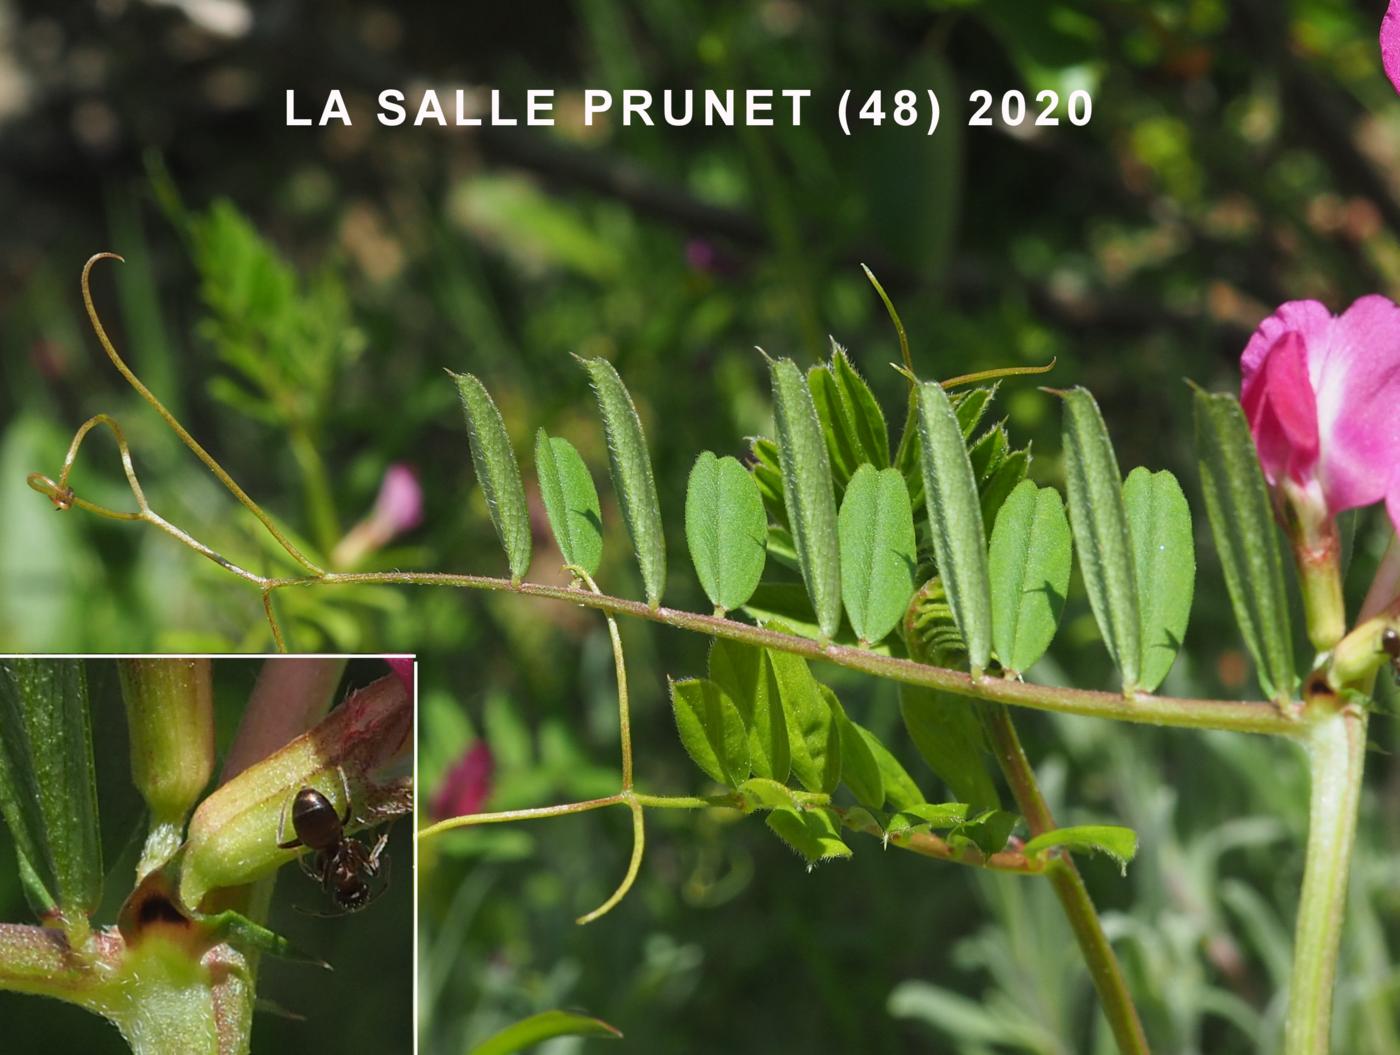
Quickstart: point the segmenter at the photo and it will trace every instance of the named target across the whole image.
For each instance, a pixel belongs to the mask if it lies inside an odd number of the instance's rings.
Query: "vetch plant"
[[[596,358],[582,363],[597,398],[614,487],[642,578],[644,600],[606,595],[596,582],[604,536],[597,489],[584,461],[568,441],[539,432],[533,464],[549,522],[573,584],[559,587],[527,580],[532,551],[525,477],[496,404],[478,377],[456,374],[472,458],[510,575],[333,571],[295,545],[133,375],[106,335],[87,291],[88,265],[82,286],[91,322],[112,363],[275,539],[300,571],[266,576],[235,564],[159,516],[144,498],[121,429],[103,415],[81,426],[56,481],[35,473],[29,482],[61,508],[151,524],[260,590],[274,641],[288,646],[273,601],[281,591],[355,583],[444,586],[493,591],[593,608],[605,615],[613,648],[619,713],[621,778],[617,792],[589,800],[446,818],[419,831],[422,840],[465,827],[546,818],[621,805],[632,815],[633,855],[617,891],[579,921],[597,920],[629,890],[643,861],[647,810],[724,808],[765,815],[768,826],[810,864],[852,855],[850,831],[928,858],[1046,880],[1067,918],[1120,1051],[1150,1050],[1124,975],[1073,856],[1103,852],[1127,867],[1138,837],[1118,824],[1059,827],[1019,739],[1012,710],[1026,708],[1119,721],[1281,737],[1302,747],[1312,775],[1311,814],[1288,1000],[1286,1050],[1292,1055],[1325,1052],[1374,682],[1400,623],[1400,559],[1393,545],[1355,622],[1342,604],[1335,512],[1394,496],[1394,425],[1381,411],[1400,371],[1400,332],[1389,304],[1373,297],[1337,320],[1318,307],[1287,305],[1263,325],[1244,353],[1243,398],[1197,391],[1193,401],[1200,490],[1240,635],[1253,660],[1265,700],[1179,699],[1156,694],[1182,647],[1196,586],[1193,517],[1184,489],[1171,473],[1138,466],[1124,476],[1098,404],[1085,388],[1049,390],[1061,406],[1066,495],[1026,478],[1031,456],[988,411],[1006,378],[1049,370],[1020,368],[936,381],[920,377],[896,309],[870,276],[896,327],[908,389],[896,444],[882,408],[842,347],[814,368],[768,357],[776,434],[750,440],[748,464],[707,451],[696,458],[686,490],[685,539],[711,614],[665,607],[666,535],[649,450],[632,398],[613,366]],[[616,620],[623,615],[710,637],[707,669],[670,679],[671,706],[681,744],[712,788],[705,794],[670,796],[639,791],[634,780],[627,671]],[[1031,683],[1023,677],[1053,644],[1076,557],[1099,633],[1120,677],[1118,692]],[[813,671],[816,662],[899,683],[905,730],[954,800],[938,802]],[[137,509],[119,512],[79,497],[69,480],[81,442],[99,424],[113,431]],[[1280,524],[1291,544],[1315,655],[1303,664],[1295,655]]]
[[[0,811],[13,838],[22,888],[39,924],[0,923],[0,989],[66,1000],[109,1019],[134,1052],[150,1055],[228,1055],[249,1050],[261,954],[321,963],[264,926],[274,874],[302,851],[278,847],[279,816],[299,788],[319,788],[351,816],[352,829],[380,825],[411,809],[411,779],[391,772],[411,747],[412,697],[400,678],[388,675],[364,687],[327,715],[344,662],[320,659],[267,661],[214,788],[213,661],[201,657],[117,660],[130,737],[131,776],[148,810],[147,836],[127,895],[113,923],[96,920],[104,884],[85,660],[14,658],[0,661]]]

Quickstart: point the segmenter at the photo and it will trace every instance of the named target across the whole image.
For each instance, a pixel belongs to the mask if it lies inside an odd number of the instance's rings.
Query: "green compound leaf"
[[[834,692],[828,686],[822,685],[823,694],[837,721],[841,747],[841,778],[862,805],[877,810],[883,806],[885,795],[882,770],[865,734],[846,715]]]
[[[741,607],[751,597],[760,580],[765,565],[768,536],[767,516],[759,487],[748,471],[733,457],[719,458],[709,450],[699,455],[688,480],[685,513],[686,539],[700,582],[712,604],[721,612]]]
[[[985,764],[985,739],[979,718],[971,701],[918,686],[900,685],[901,710],[905,725],[918,751],[957,799],[979,810],[999,806],[999,796]]]
[[[620,1039],[623,1035],[620,1030],[599,1019],[560,1010],[551,1010],[534,1015],[508,1026],[471,1050],[470,1055],[512,1055],[532,1049],[544,1042],[559,1037],[572,1036]]]
[[[969,663],[974,676],[980,675],[989,661],[991,650],[991,607],[986,544],[979,495],[961,426],[943,388],[934,381],[919,385],[919,427],[925,495],[938,571],[952,612],[968,651]]]
[[[790,754],[787,725],[776,685],[762,648],[724,639],[715,639],[711,646],[708,665],[709,677],[736,703],[748,731],[750,771],[757,777],[785,782],[790,770]]]
[[[1005,669],[1016,674],[1025,671],[1043,655],[1053,639],[1067,593],[1072,563],[1072,543],[1070,529],[1059,494],[1052,488],[1039,488],[1029,480],[1021,482],[1009,495],[998,513],[989,548],[993,633],[993,639],[999,661]]]
[[[536,434],[535,459],[541,495],[554,536],[566,564],[579,567],[591,576],[595,574],[601,562],[603,538],[599,497],[590,473],[581,455],[567,439],[550,437],[542,427]]]
[[[838,632],[841,616],[839,542],[833,479],[825,437],[809,390],[800,371],[791,360],[769,360],[786,511],[803,578],[823,635],[830,638]]]
[[[674,715],[683,746],[700,769],[717,782],[736,788],[749,776],[748,740],[743,718],[737,706],[724,690],[710,680],[697,678],[670,682]]]
[[[1035,860],[1054,848],[1062,848],[1078,853],[1102,852],[1115,859],[1123,870],[1136,854],[1138,843],[1137,835],[1132,829],[1120,826],[1094,825],[1086,825],[1054,829],[1029,840],[1024,847],[1025,857]]]
[[[914,525],[907,489],[899,472],[894,469],[877,470],[869,464],[861,466],[849,482],[838,516],[841,570],[841,594],[850,623],[861,643],[880,643],[898,623],[915,591],[917,559]]]
[[[0,662],[0,810],[14,838],[25,895],[36,914],[45,918],[57,913],[67,926],[82,928],[101,900],[103,874],[85,668],[82,660],[13,658]]]
[[[1182,646],[1193,599],[1196,564],[1191,513],[1182,489],[1174,476],[1168,471],[1153,473],[1142,466],[1132,470],[1123,486],[1123,498],[1133,550],[1139,596],[1142,655],[1140,687],[1149,693],[1161,685]]]
[[[1237,400],[1229,394],[1214,395],[1198,390],[1194,398],[1196,447],[1208,517],[1225,574],[1229,596],[1245,642],[1254,659],[1260,683],[1266,696],[1282,703],[1291,698],[1296,680],[1292,636],[1282,561],[1268,493],[1248,425]]]
[[[791,760],[791,771],[809,791],[829,793],[835,789],[841,777],[840,730],[836,715],[802,657],[780,652],[765,650],[774,682],[773,686],[787,723]]]
[[[625,523],[638,560],[648,603],[653,607],[658,606],[665,586],[666,570],[665,539],[656,487],[641,422],[629,393],[611,363],[601,358],[580,360],[589,375],[604,425],[613,482],[618,495]]]
[[[1138,585],[1122,492],[1122,479],[1109,435],[1096,402],[1086,389],[1076,388],[1060,394],[1065,406],[1063,432],[1070,517],[1084,581],[1101,635],[1122,676],[1124,691],[1131,692],[1141,685],[1141,640]]]
[[[831,812],[822,808],[796,809],[789,807],[774,807],[767,817],[767,824],[785,842],[805,858],[809,865],[822,861],[853,856],[852,852],[841,838],[837,822]]]
[[[507,557],[512,579],[517,583],[524,577],[530,562],[532,540],[528,507],[517,461],[499,410],[482,383],[472,374],[458,374],[449,372],[456,383],[464,412],[469,436],[469,444],[474,467],[485,496],[490,516]]]

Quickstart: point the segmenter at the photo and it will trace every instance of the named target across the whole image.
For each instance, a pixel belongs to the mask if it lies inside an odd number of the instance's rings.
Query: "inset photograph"
[[[414,660],[409,657],[262,657],[0,658],[0,992],[5,1050],[200,1055],[318,1051],[410,1052],[413,1040],[413,848],[410,826],[394,823],[413,811]]]

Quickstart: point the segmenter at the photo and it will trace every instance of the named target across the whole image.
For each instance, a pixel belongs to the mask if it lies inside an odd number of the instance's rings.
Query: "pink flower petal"
[[[1316,400],[1310,379],[1305,345],[1298,333],[1291,331],[1284,334],[1274,346],[1246,396],[1244,403],[1266,475],[1275,483],[1285,475],[1301,483],[1310,478],[1317,463],[1319,440]]]
[[[1335,511],[1369,505],[1386,497],[1400,459],[1400,320],[1400,308],[1384,297],[1373,295],[1358,299],[1333,325],[1322,342],[1308,342],[1309,369],[1317,396],[1318,429],[1322,438],[1319,475],[1330,510]]]
[[[1391,0],[1381,23],[1379,38],[1382,61],[1385,72],[1398,93],[1400,90],[1400,0]]]
[[[394,463],[389,466],[384,475],[372,515],[374,521],[389,538],[416,528],[422,521],[422,489],[412,468],[402,463]]]

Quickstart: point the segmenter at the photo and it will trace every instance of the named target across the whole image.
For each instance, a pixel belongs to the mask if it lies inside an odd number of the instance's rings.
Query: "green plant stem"
[[[796,791],[793,796],[802,806],[830,808],[847,829],[872,835],[897,847],[927,857],[994,871],[1025,875],[1043,874],[1048,870],[1049,861],[1029,859],[1017,850],[986,855],[974,848],[954,848],[945,840],[930,832],[907,832],[892,834],[885,832],[867,812],[831,806],[827,794]],[[551,818],[626,804],[635,811],[645,808],[670,809],[722,809],[745,810],[744,801],[737,792],[713,796],[665,796],[633,792],[620,792],[606,797],[541,807],[459,816],[445,819],[418,831],[417,839],[433,838],[450,831],[482,825]]]
[[[1308,841],[1296,928],[1285,1031],[1285,1055],[1325,1055],[1330,1049],[1331,1009],[1349,876],[1364,770],[1367,718],[1363,708],[1350,704],[1337,713],[1315,722],[1305,739],[1311,779]]]
[[[1147,1055],[1150,1049],[1119,962],[1105,934],[1095,908],[1075,864],[1067,854],[1060,853],[1050,858],[1045,872],[1074,933],[1118,1047],[1124,1055]],[[1007,708],[1000,704],[984,706],[983,714],[993,751],[1033,838],[1057,827],[1036,780],[1033,769],[1023,749]]]
[[[441,573],[374,572],[366,573],[330,573],[314,577],[263,580],[267,591],[320,585],[389,584],[459,587],[552,599],[798,655],[886,679],[938,689],[966,697],[1047,711],[1165,726],[1204,728],[1299,737],[1307,726],[1297,715],[1269,703],[1186,699],[1144,695],[1131,696],[989,678],[975,679],[965,672],[915,662],[851,646],[829,644],[725,618],[662,607],[652,608],[643,602],[568,588],[492,577]]]

